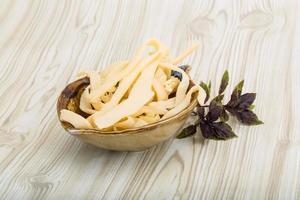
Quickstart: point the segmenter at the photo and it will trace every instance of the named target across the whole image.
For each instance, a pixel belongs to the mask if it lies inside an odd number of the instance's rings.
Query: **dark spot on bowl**
[[[85,88],[89,85],[90,81],[88,77],[83,78],[75,81],[67,85],[61,93],[57,102],[57,112],[58,116],[60,116],[60,112],[62,109],[66,109],[74,112],[84,117],[88,117],[89,115],[80,110],[79,106],[80,100],[81,95]],[[62,122],[62,124],[65,129],[68,128],[73,128],[72,125],[66,122]]]

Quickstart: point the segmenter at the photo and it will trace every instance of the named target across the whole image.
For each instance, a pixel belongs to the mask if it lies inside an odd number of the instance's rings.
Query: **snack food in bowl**
[[[107,67],[101,72],[96,72],[92,71],[80,73],[78,79],[66,87],[59,98],[57,106],[59,118],[64,128],[73,135],[78,137],[84,141],[106,149],[119,150],[143,150],[163,141],[173,136],[182,126],[190,113],[197,104],[199,86],[193,83],[186,71],[186,66],[178,67],[177,64],[196,49],[197,44],[185,51],[180,56],[173,58],[170,54],[170,50],[156,39],[150,39],[138,49],[132,59],[118,62]]]

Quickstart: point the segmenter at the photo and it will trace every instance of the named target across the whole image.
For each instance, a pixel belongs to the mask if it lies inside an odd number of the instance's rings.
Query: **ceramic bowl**
[[[142,127],[117,131],[109,131],[104,132],[96,129],[76,129],[70,124],[66,122],[60,121],[62,126],[66,131],[84,142],[91,144],[104,149],[120,151],[139,151],[144,150],[167,140],[175,136],[185,123],[190,114],[197,104],[196,94],[194,94],[192,98],[191,103],[187,108],[176,115],[170,118],[151,124]],[[57,114],[60,115],[60,110],[67,109],[86,117],[88,116],[79,109],[79,103],[80,97],[83,91],[89,84],[89,78],[86,77],[75,81],[66,86],[59,97],[57,104]],[[190,87],[195,84],[190,80]]]

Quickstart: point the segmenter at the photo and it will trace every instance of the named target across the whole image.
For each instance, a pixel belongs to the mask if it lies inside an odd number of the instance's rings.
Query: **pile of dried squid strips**
[[[170,50],[156,39],[150,39],[138,49],[132,59],[112,64],[100,73],[96,72],[82,72],[79,77],[88,76],[90,80],[90,84],[84,91],[81,96],[79,108],[84,112],[90,115],[87,119],[74,112],[64,109],[60,113],[60,119],[71,124],[78,129],[98,129],[104,131],[111,131],[129,129],[144,126],[174,116],[189,106],[193,93],[199,91],[199,86],[196,85],[188,90],[190,77],[183,70],[176,66],[180,62],[194,51],[199,45],[194,45],[175,58],[170,55]],[[180,78],[170,75],[174,71],[182,75]]]

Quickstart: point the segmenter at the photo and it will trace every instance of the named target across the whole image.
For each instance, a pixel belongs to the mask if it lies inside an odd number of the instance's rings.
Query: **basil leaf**
[[[201,120],[204,120],[205,116],[205,111],[204,107],[200,106],[201,107],[197,107],[197,113]]]
[[[244,80],[243,80],[239,82],[235,88],[233,92],[236,96],[240,97],[240,95],[241,95],[244,83]]]
[[[206,94],[206,99],[205,97],[204,103],[205,103],[209,100],[210,96],[210,82],[208,86],[206,83],[202,82],[200,84],[200,87],[204,90]]]
[[[223,106],[221,102],[216,100],[212,100],[209,106],[209,112],[208,112],[206,117],[207,121],[213,122],[217,120],[219,118],[223,111]]]
[[[239,104],[239,100],[242,90],[244,84],[244,80],[240,82],[235,88],[231,95],[231,99],[230,100],[227,104],[226,106],[230,107],[234,107],[238,105]]]
[[[224,95],[222,94],[217,96],[211,101],[216,101],[222,104],[222,99],[223,101]]]
[[[248,109],[253,102],[254,102],[256,97],[256,93],[248,93],[241,95],[239,99],[239,108],[242,109]]]
[[[264,123],[260,120],[258,118],[256,114],[250,110],[242,110],[244,111],[236,112],[235,111],[235,115],[240,122],[245,125],[259,125]]]
[[[224,122],[227,122],[229,120],[229,116],[225,109],[224,108],[220,116],[220,120]]]
[[[223,122],[214,122],[212,123],[200,123],[200,127],[203,137],[208,139],[221,140],[225,140],[230,139],[236,137],[236,136],[232,129],[227,123]]]
[[[248,109],[251,110],[252,110],[256,107],[255,106],[253,103],[252,105],[250,105]]]
[[[219,90],[219,94],[222,94],[225,90],[228,85],[229,79],[229,75],[227,70],[226,70],[223,75],[222,77],[221,84]]]
[[[177,137],[177,139],[181,139],[192,136],[193,135],[197,132],[197,129],[195,125],[191,125],[183,129],[179,135],[177,135],[176,139]]]

